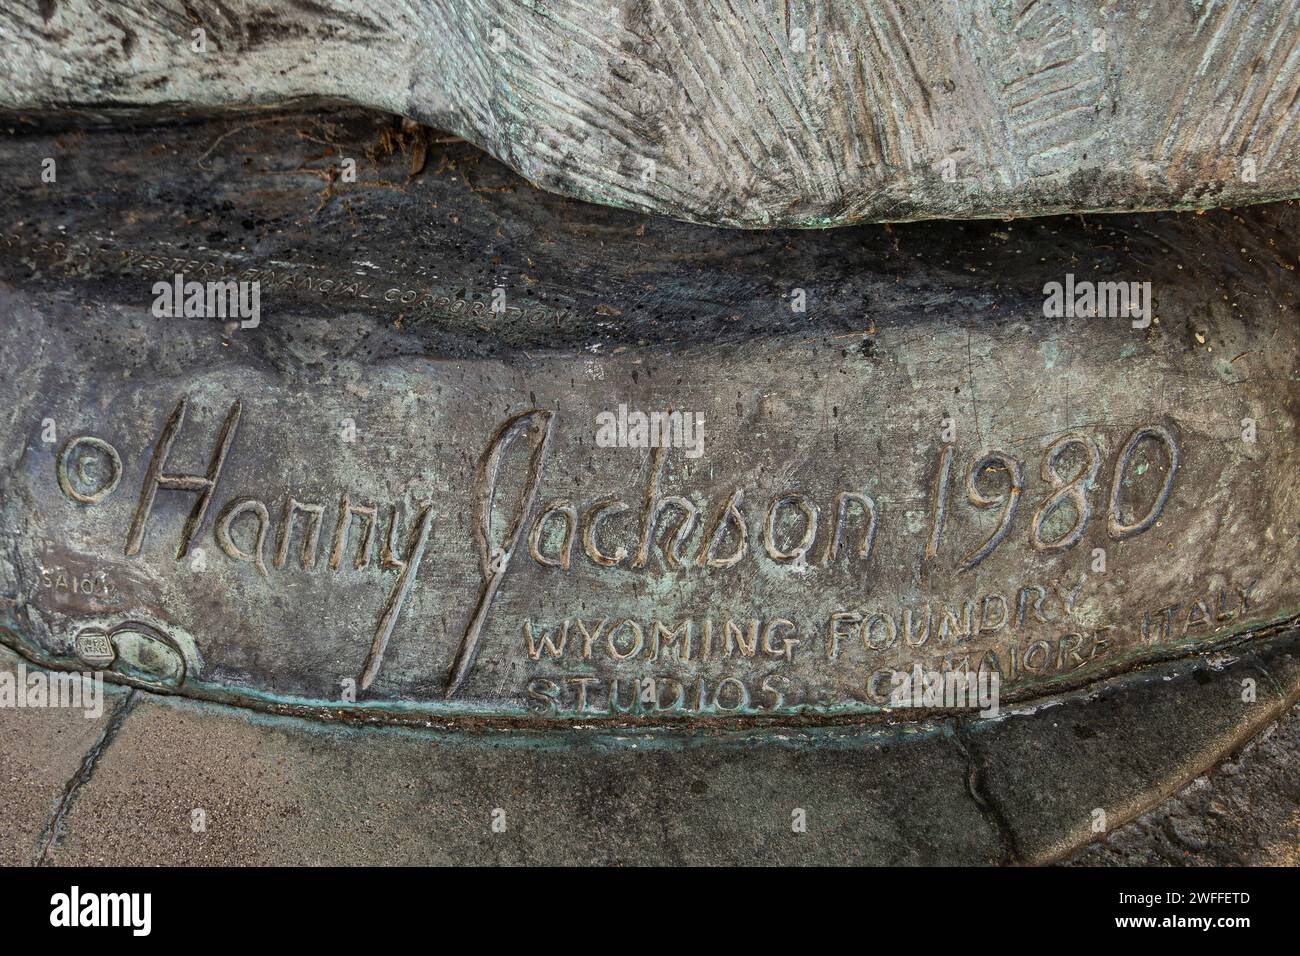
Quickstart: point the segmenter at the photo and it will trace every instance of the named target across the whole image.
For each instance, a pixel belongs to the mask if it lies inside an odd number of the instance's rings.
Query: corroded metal
[[[1281,205],[1232,214],[877,230],[762,237],[717,232],[571,205],[531,191],[498,169],[476,170],[474,189],[447,175],[317,194],[301,116],[227,136],[205,128],[147,133],[163,147],[147,175],[127,162],[145,143],[107,132],[64,147],[68,180],[0,200],[0,305],[8,428],[1,447],[3,642],[50,668],[108,667],[111,678],[153,690],[318,716],[473,724],[679,726],[852,722],[883,711],[894,671],[997,670],[1006,700],[1029,700],[1280,628],[1300,614],[1296,561],[1300,327],[1294,319],[1295,209]],[[154,316],[155,284],[180,274],[262,282],[259,325]],[[1152,283],[1151,319],[1044,316],[1048,285],[1078,276]],[[694,416],[700,442],[637,448],[635,411]],[[32,163],[55,145],[39,134],[6,143],[7,164]],[[333,132],[341,149],[362,149],[372,121],[341,117]],[[183,190],[189,224],[147,197],[162,181]],[[117,175],[106,185],[78,166],[91,152]],[[452,225],[433,233],[420,224],[431,208]],[[260,221],[241,225],[255,197]]]
[[[97,0],[21,0],[0,10],[0,109],[14,114],[173,117],[322,100],[384,109],[469,138],[536,183],[561,194],[708,223],[747,227],[822,226],[855,222],[1215,206],[1296,196],[1300,189],[1300,59],[1294,55],[1295,7],[1285,0],[1221,3],[1186,0],[748,0],[744,5],[706,0],[546,0],[312,0],[136,0],[107,9]]]

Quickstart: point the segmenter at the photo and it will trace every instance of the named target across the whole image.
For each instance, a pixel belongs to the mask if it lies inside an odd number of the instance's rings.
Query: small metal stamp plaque
[[[85,663],[95,668],[103,668],[113,664],[116,654],[109,637],[105,632],[87,629],[78,634],[76,638],[76,655]]]

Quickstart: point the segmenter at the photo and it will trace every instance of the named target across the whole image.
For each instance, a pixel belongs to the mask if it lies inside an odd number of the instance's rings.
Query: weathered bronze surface
[[[827,226],[854,222],[1215,206],[1292,197],[1300,193],[1300,57],[1295,56],[1295,8],[1288,0],[1229,2],[1173,0],[750,0],[742,4],[709,0],[370,0],[136,0],[107,9],[99,0],[10,0],[0,11],[0,109],[16,113],[171,116],[324,100],[388,110],[471,139],[544,188],[575,197],[707,223],[747,227]]]
[[[834,234],[731,234],[588,207],[540,194],[458,146],[432,151],[425,174],[402,184],[391,163],[347,187],[327,172],[332,159],[387,140],[382,120],[288,116],[251,127],[195,127],[58,140],[36,133],[3,142],[6,168],[34,170],[0,199],[0,314],[4,315],[0,494],[5,644],[52,668],[107,667],[112,679],[146,689],[308,716],[463,725],[682,727],[844,724],[881,712],[893,670],[998,669],[1006,700],[1027,700],[1281,628],[1300,614],[1296,568],[1300,326],[1295,321],[1296,208],[1288,204],[1212,214],[855,229]],[[261,281],[261,324],[154,317],[154,283],[177,275]],[[1141,330],[1127,317],[1045,318],[1044,286],[1070,276],[1152,283],[1153,321]],[[598,416],[621,409],[702,415],[702,451],[601,446]],[[63,171],[57,185],[39,184],[40,158],[55,154]]]

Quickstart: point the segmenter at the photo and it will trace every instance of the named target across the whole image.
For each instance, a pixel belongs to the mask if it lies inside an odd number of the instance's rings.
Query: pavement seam
[[[80,765],[65,786],[38,841],[38,854],[34,862],[36,866],[49,865],[54,850],[62,840],[66,819],[73,807],[81,789],[88,783],[102,755],[115,738],[126,718],[133,710],[138,698],[137,691],[132,689],[117,706],[110,716],[100,736],[85,754]]]
[[[970,741],[964,737],[965,727],[963,721],[955,719],[952,723],[952,738],[956,746],[965,758],[967,767],[966,780],[967,791],[982,814],[996,830],[1003,848],[1002,865],[1018,865],[1024,860],[1016,834],[996,800],[985,790],[983,763],[975,753]]]

